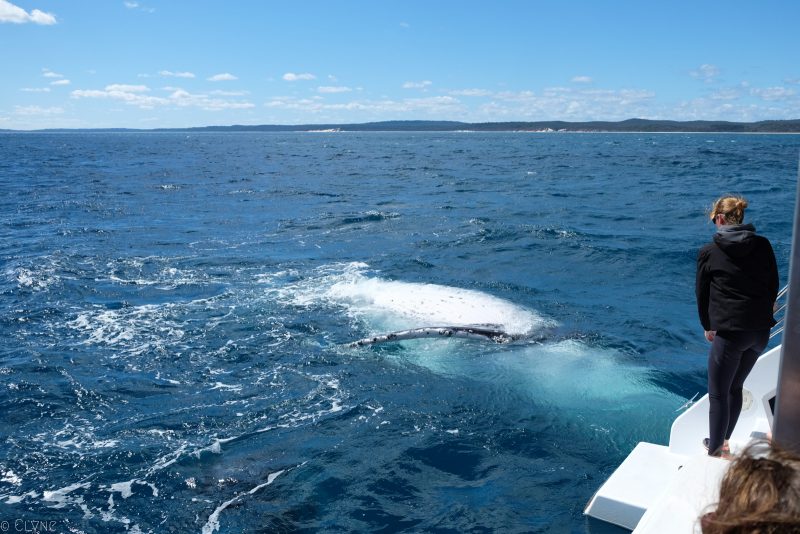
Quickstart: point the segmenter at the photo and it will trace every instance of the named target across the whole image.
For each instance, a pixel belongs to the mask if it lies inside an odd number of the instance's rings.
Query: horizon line
[[[596,132],[605,131],[612,132],[669,133],[800,133],[800,119],[770,119],[747,122],[722,120],[683,120],[631,118],[617,121],[605,120],[576,121],[554,120],[527,121],[515,120],[503,121],[469,122],[453,120],[399,119],[351,123],[344,123],[248,124],[213,125],[145,128],[125,127],[96,127],[16,129],[0,128],[0,132],[47,132],[70,131],[118,131],[151,132],[201,130],[239,130],[272,129],[278,131],[361,131],[433,131],[451,131],[464,130],[487,131],[534,131],[532,128],[539,128],[535,131],[587,132]],[[788,130],[767,129],[749,130],[749,127],[790,124],[794,126]],[[678,130],[674,127],[690,125],[711,127],[717,124],[718,128]],[[585,128],[600,125],[622,127],[610,130]],[[648,125],[652,127],[642,130],[636,129],[635,125]],[[656,129],[660,124],[673,126],[666,130]],[[382,130],[376,127],[388,125],[398,126]],[[426,126],[421,130],[414,130],[408,126]],[[733,130],[723,130],[723,126],[735,127]],[[561,126],[559,130],[550,127]]]

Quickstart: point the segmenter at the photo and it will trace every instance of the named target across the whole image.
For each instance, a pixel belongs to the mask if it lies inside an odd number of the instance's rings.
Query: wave
[[[66,325],[81,336],[83,345],[97,345],[113,347],[117,350],[117,354],[140,355],[151,353],[168,354],[168,347],[173,347],[185,337],[185,327],[176,317],[176,313],[180,311],[175,304],[155,305],[147,305],[126,307],[119,309],[107,309],[103,307],[95,307],[89,310],[79,312],[73,320],[67,321]]]
[[[35,291],[42,291],[59,282],[60,278],[55,273],[55,269],[50,267],[28,268],[21,267],[6,272],[6,276],[16,282],[19,288]]]
[[[356,224],[370,222],[381,222],[387,220],[399,218],[401,214],[394,212],[385,212],[373,210],[372,210],[344,218],[341,222],[343,225]]]

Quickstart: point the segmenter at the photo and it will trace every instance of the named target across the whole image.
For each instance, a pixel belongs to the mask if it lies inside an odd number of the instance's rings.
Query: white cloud
[[[142,85],[113,84],[106,86],[105,90],[110,92],[119,91],[117,92],[139,93],[146,92],[150,91],[149,87]]]
[[[315,114],[346,113],[349,118],[354,113],[360,112],[374,117],[396,116],[403,113],[426,117],[456,116],[467,111],[458,100],[450,96],[439,96],[427,98],[393,100],[389,99],[378,100],[353,101],[341,103],[326,103],[318,99],[299,99],[291,97],[277,97],[266,103],[266,107],[275,109],[294,110]]]
[[[796,94],[796,90],[783,87],[770,87],[768,88],[754,88],[751,90],[751,94],[760,98],[766,101],[779,101],[793,98]]]
[[[320,93],[329,93],[327,94],[340,93],[350,92],[353,90],[349,87],[341,86],[321,86],[316,89]]]
[[[711,83],[715,81],[716,77],[720,75],[720,69],[714,65],[708,64],[703,64],[697,69],[690,72],[690,75],[695,78],[700,79],[707,83]]]
[[[743,101],[727,100],[717,100],[705,98],[698,98],[679,103],[675,108],[666,110],[661,114],[667,118],[678,120],[721,120],[749,122],[779,118],[790,118],[796,115],[793,111],[797,108],[791,104],[783,107],[775,103],[765,106]]]
[[[52,90],[48,87],[45,87],[41,88],[25,88],[19,89],[24,92],[35,93],[42,93],[49,92]]]
[[[507,91],[493,94],[491,100],[480,107],[479,112],[485,120],[569,120],[576,121],[599,120],[620,120],[635,117],[646,118],[652,114],[650,107],[656,95],[653,91],[631,89],[615,90],[591,89],[578,89],[559,87],[551,87],[537,93],[530,91],[511,92]]]
[[[70,97],[76,99],[85,98],[108,99],[121,101],[130,105],[134,105],[144,109],[151,109],[157,106],[165,105],[169,103],[168,99],[141,94],[149,91],[148,87],[139,85],[139,86],[120,84],[107,85],[104,90],[76,90],[72,91]]]
[[[140,10],[149,13],[154,13],[156,9],[144,6],[139,3],[135,1],[129,0],[125,0],[123,3],[126,8],[133,10]]]
[[[736,88],[724,88],[717,91],[710,95],[711,100],[734,100],[740,98],[742,95],[741,91]]]
[[[56,73],[47,68],[43,68],[42,71],[42,75],[47,78],[61,78],[65,77],[62,74]]]
[[[588,84],[593,82],[592,78],[588,76],[574,76],[571,81],[574,83]]]
[[[62,86],[71,84],[70,80],[66,79],[60,79],[50,83],[50,85],[55,86]]]
[[[244,96],[249,94],[249,91],[231,91],[215,90],[209,92],[210,95],[221,96]]]
[[[161,70],[158,74],[165,77],[189,78],[195,78],[195,74],[190,72],[174,72],[167,70]]]
[[[165,97],[152,96],[145,94],[151,90],[147,86],[115,84],[106,86],[104,90],[76,90],[71,92],[71,97],[75,99],[87,98],[92,99],[106,99],[120,101],[144,109],[173,106],[182,107],[196,107],[206,110],[215,111],[227,109],[248,109],[256,106],[248,101],[228,100],[217,98],[213,98],[208,95],[200,94],[192,94],[180,88],[171,88],[172,93]]]
[[[43,12],[37,9],[33,9],[30,13],[6,0],[0,0],[0,22],[4,23],[7,22],[20,24],[25,23],[33,23],[43,25],[52,25],[57,23],[56,17],[52,14]]]
[[[209,81],[217,82],[218,81],[228,81],[237,80],[237,77],[229,73],[220,73],[222,74],[217,74],[206,79]]]
[[[169,97],[171,103],[180,107],[198,107],[205,110],[214,111],[229,109],[249,109],[256,106],[252,103],[244,101],[231,101],[214,98],[210,98],[206,95],[198,94],[192,94],[184,90],[179,89],[173,92]]]
[[[407,89],[424,89],[431,85],[432,85],[432,81],[427,80],[419,82],[405,82],[402,86],[402,88]]]
[[[292,81],[290,82],[296,81],[305,80],[304,81],[317,79],[315,75],[308,73],[304,73],[298,74],[289,72],[283,75],[282,79],[286,81]]]
[[[490,91],[482,89],[463,89],[461,90],[454,90],[447,93],[454,96],[479,97],[484,97],[491,96],[493,93]]]
[[[15,106],[14,115],[35,116],[50,116],[64,113],[63,109],[59,107],[55,107],[43,108],[39,106]]]

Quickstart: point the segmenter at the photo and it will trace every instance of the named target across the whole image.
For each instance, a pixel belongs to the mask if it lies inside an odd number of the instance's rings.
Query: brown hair
[[[716,511],[701,517],[702,534],[747,534],[800,533],[800,457],[762,441],[749,445],[742,454],[734,460],[721,482],[719,500]]]
[[[715,201],[711,208],[710,217],[712,221],[716,219],[717,215],[723,215],[728,224],[742,224],[744,217],[744,210],[748,207],[748,202],[744,197],[738,196],[724,196]]]

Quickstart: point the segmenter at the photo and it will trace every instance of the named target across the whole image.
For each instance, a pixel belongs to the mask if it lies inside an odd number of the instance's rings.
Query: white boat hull
[[[636,533],[669,533],[699,532],[699,516],[713,508],[718,498],[719,483],[729,463],[724,460],[708,457],[701,440],[708,435],[709,396],[705,395],[673,421],[668,446],[640,442],[591,499],[585,510],[585,514],[632,530]],[[774,398],[780,365],[781,346],[777,346],[761,356],[745,382],[745,397],[741,414],[730,442],[731,451],[735,454],[755,439],[764,438],[771,429],[773,416],[770,400]]]

